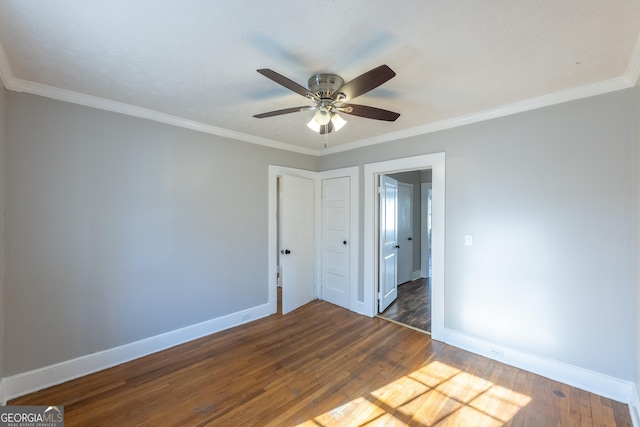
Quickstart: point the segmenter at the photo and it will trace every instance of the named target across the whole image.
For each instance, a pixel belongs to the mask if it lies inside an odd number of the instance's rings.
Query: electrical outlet
[[[503,359],[503,350],[496,348],[491,348],[490,351],[490,356],[496,359]]]

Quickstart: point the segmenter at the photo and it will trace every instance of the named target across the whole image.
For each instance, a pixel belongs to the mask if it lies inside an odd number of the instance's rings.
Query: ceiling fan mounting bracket
[[[338,75],[326,73],[318,73],[310,78],[308,81],[308,85],[309,91],[317,95],[320,99],[325,98],[331,98],[334,93],[344,85],[344,80]]]

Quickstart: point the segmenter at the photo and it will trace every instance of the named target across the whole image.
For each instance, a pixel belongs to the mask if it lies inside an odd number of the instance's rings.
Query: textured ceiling
[[[255,1],[153,0],[62,0],[45,2],[37,0],[3,0],[0,4],[0,68],[5,87],[150,118],[249,141],[319,154],[417,133],[597,93],[635,85],[640,69],[637,43],[640,29],[640,2],[633,0],[546,0],[524,1],[502,0],[407,0],[400,2],[361,0],[343,1],[319,0],[312,3],[290,0]],[[254,114],[311,103],[304,98],[280,86],[255,71],[267,67],[305,86],[309,77],[318,72],[333,72],[348,81],[383,63],[391,67],[398,76],[353,102],[400,112],[400,118],[392,123],[344,115],[349,122],[343,129],[328,136],[329,150],[320,151],[326,139],[305,127],[313,112],[302,112],[264,119],[252,118]]]

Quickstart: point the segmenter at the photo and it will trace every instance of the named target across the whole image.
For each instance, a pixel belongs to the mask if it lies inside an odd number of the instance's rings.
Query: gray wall
[[[445,326],[550,358],[629,380],[640,384],[640,315],[634,320],[634,308],[640,314],[640,270],[633,267],[633,208],[640,214],[639,170],[632,171],[634,136],[636,162],[640,166],[640,135],[632,133],[640,114],[633,106],[640,98],[640,89],[609,94],[454,129],[327,156],[316,159],[25,94],[0,91],[0,118],[7,114],[6,142],[0,126],[0,143],[6,143],[6,279],[0,301],[6,300],[5,338],[0,343],[0,375],[8,376],[113,347],[267,302],[266,268],[267,164],[324,170],[441,151],[447,152]],[[462,234],[474,233],[473,249],[463,247]],[[640,248],[638,228],[634,239]]]
[[[636,376],[635,378],[636,390],[640,392],[640,84],[635,87],[635,115],[634,119],[635,127],[635,189],[635,250],[634,254],[635,274],[635,288],[636,292],[635,299],[636,327],[635,339],[636,347],[635,372]],[[640,411],[640,407],[635,409]],[[635,414],[640,416],[640,413]]]
[[[521,350],[631,381],[634,377],[635,331],[632,251],[633,239],[633,90],[629,89],[475,124],[321,157],[318,162],[320,171],[429,153],[446,152],[445,299],[445,327]],[[465,248],[463,234],[474,234],[474,246]]]
[[[6,91],[0,83],[0,381],[4,376],[4,359],[5,347],[4,343],[5,325],[4,282],[5,284],[5,260],[4,253],[5,249],[4,226],[4,196],[5,164],[4,160],[5,150],[5,134],[6,122],[7,100]]]
[[[21,93],[9,92],[6,158],[7,248],[5,366],[5,377],[107,349],[267,303],[267,189],[268,163],[313,170],[317,168],[317,158],[254,145],[126,116]]]

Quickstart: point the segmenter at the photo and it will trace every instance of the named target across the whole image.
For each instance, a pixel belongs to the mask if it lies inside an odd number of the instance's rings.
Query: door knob
[[[409,237],[408,240],[411,241],[412,239],[412,237]]]
[[[343,245],[347,245],[347,241],[345,239],[343,242]]]
[[[287,249],[285,250],[281,250],[281,254],[285,254],[287,255],[291,253],[291,251]]]
[[[395,248],[400,248],[400,246],[398,245],[396,245]]]

